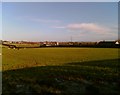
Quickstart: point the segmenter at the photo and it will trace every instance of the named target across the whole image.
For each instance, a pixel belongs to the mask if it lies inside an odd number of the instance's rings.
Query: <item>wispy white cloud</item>
[[[117,29],[115,26],[115,28],[113,27],[108,27],[104,26],[94,23],[76,23],[72,24],[69,24],[65,26],[56,26],[53,28],[63,29],[64,28],[68,30],[74,31],[77,32],[75,31],[79,32],[78,31],[85,32],[89,33],[87,32],[91,33],[90,32],[92,33],[103,34],[109,34],[116,33]]]
[[[29,21],[41,23],[60,23],[61,21],[60,20],[50,19],[42,19],[37,17],[27,16],[21,16],[17,18],[21,19],[19,20],[23,19]]]
[[[64,26],[51,26],[54,28],[63,29],[67,28]]]
[[[91,32],[104,33],[108,31],[109,31],[109,29],[101,26],[94,23],[81,23],[79,24],[71,24],[67,25],[67,29],[74,30],[78,30]]]
[[[84,41],[86,37],[89,39],[93,39],[93,38],[97,40],[102,39],[110,39],[117,38],[118,34],[118,30],[117,26],[113,27],[108,26],[110,27],[104,25],[104,26],[99,24],[93,23],[76,23],[72,24],[69,24],[65,26],[57,26],[53,28],[63,29],[63,28],[69,31],[72,31],[69,33],[73,35],[72,36],[77,39],[77,38],[81,38],[82,41],[84,38]]]
[[[42,19],[36,18],[32,18],[31,21],[43,23],[58,23],[62,21],[59,20],[54,20]]]

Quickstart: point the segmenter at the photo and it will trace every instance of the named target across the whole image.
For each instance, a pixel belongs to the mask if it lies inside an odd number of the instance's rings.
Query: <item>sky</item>
[[[0,0],[3,2],[119,2],[119,0]]]
[[[74,41],[90,41],[111,40],[116,40],[118,37],[118,3],[116,2],[83,2],[76,3],[74,2],[61,2],[57,3],[53,2],[44,2],[46,3],[40,2],[12,2],[6,2],[2,3],[2,39],[4,40],[17,41],[65,41],[71,41],[71,37],[73,42]]]
[[[0,18],[0,39],[2,39],[2,3],[0,1],[0,15],[1,13]]]

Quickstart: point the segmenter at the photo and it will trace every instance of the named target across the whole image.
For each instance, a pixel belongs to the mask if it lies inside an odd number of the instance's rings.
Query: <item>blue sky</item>
[[[54,2],[48,3],[37,2],[35,3],[31,2],[24,3],[26,2],[20,3],[15,3],[9,2],[11,3],[2,3],[2,24],[3,36],[3,40],[16,40],[37,41],[70,41],[70,40],[72,36],[73,41],[89,41],[110,40],[116,40],[118,36],[118,6],[117,2],[105,3],[100,2],[98,3],[87,3],[89,2],[83,3],[82,2],[76,3],[69,3],[71,2],[65,3],[52,3]]]
[[[2,3],[0,1],[0,14],[1,12],[0,19],[0,28],[1,26],[0,31],[0,39],[2,39]]]
[[[118,2],[120,0],[0,0],[3,2]]]

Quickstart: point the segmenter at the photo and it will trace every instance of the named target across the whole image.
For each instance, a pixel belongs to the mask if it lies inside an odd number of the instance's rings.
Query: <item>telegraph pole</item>
[[[72,43],[73,38],[72,40],[72,36],[70,38]]]

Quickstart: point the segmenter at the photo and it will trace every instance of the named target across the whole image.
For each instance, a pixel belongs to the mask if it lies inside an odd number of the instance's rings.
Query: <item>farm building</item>
[[[99,41],[97,45],[101,47],[116,47],[120,44],[119,43],[118,41],[100,41],[100,43]]]

